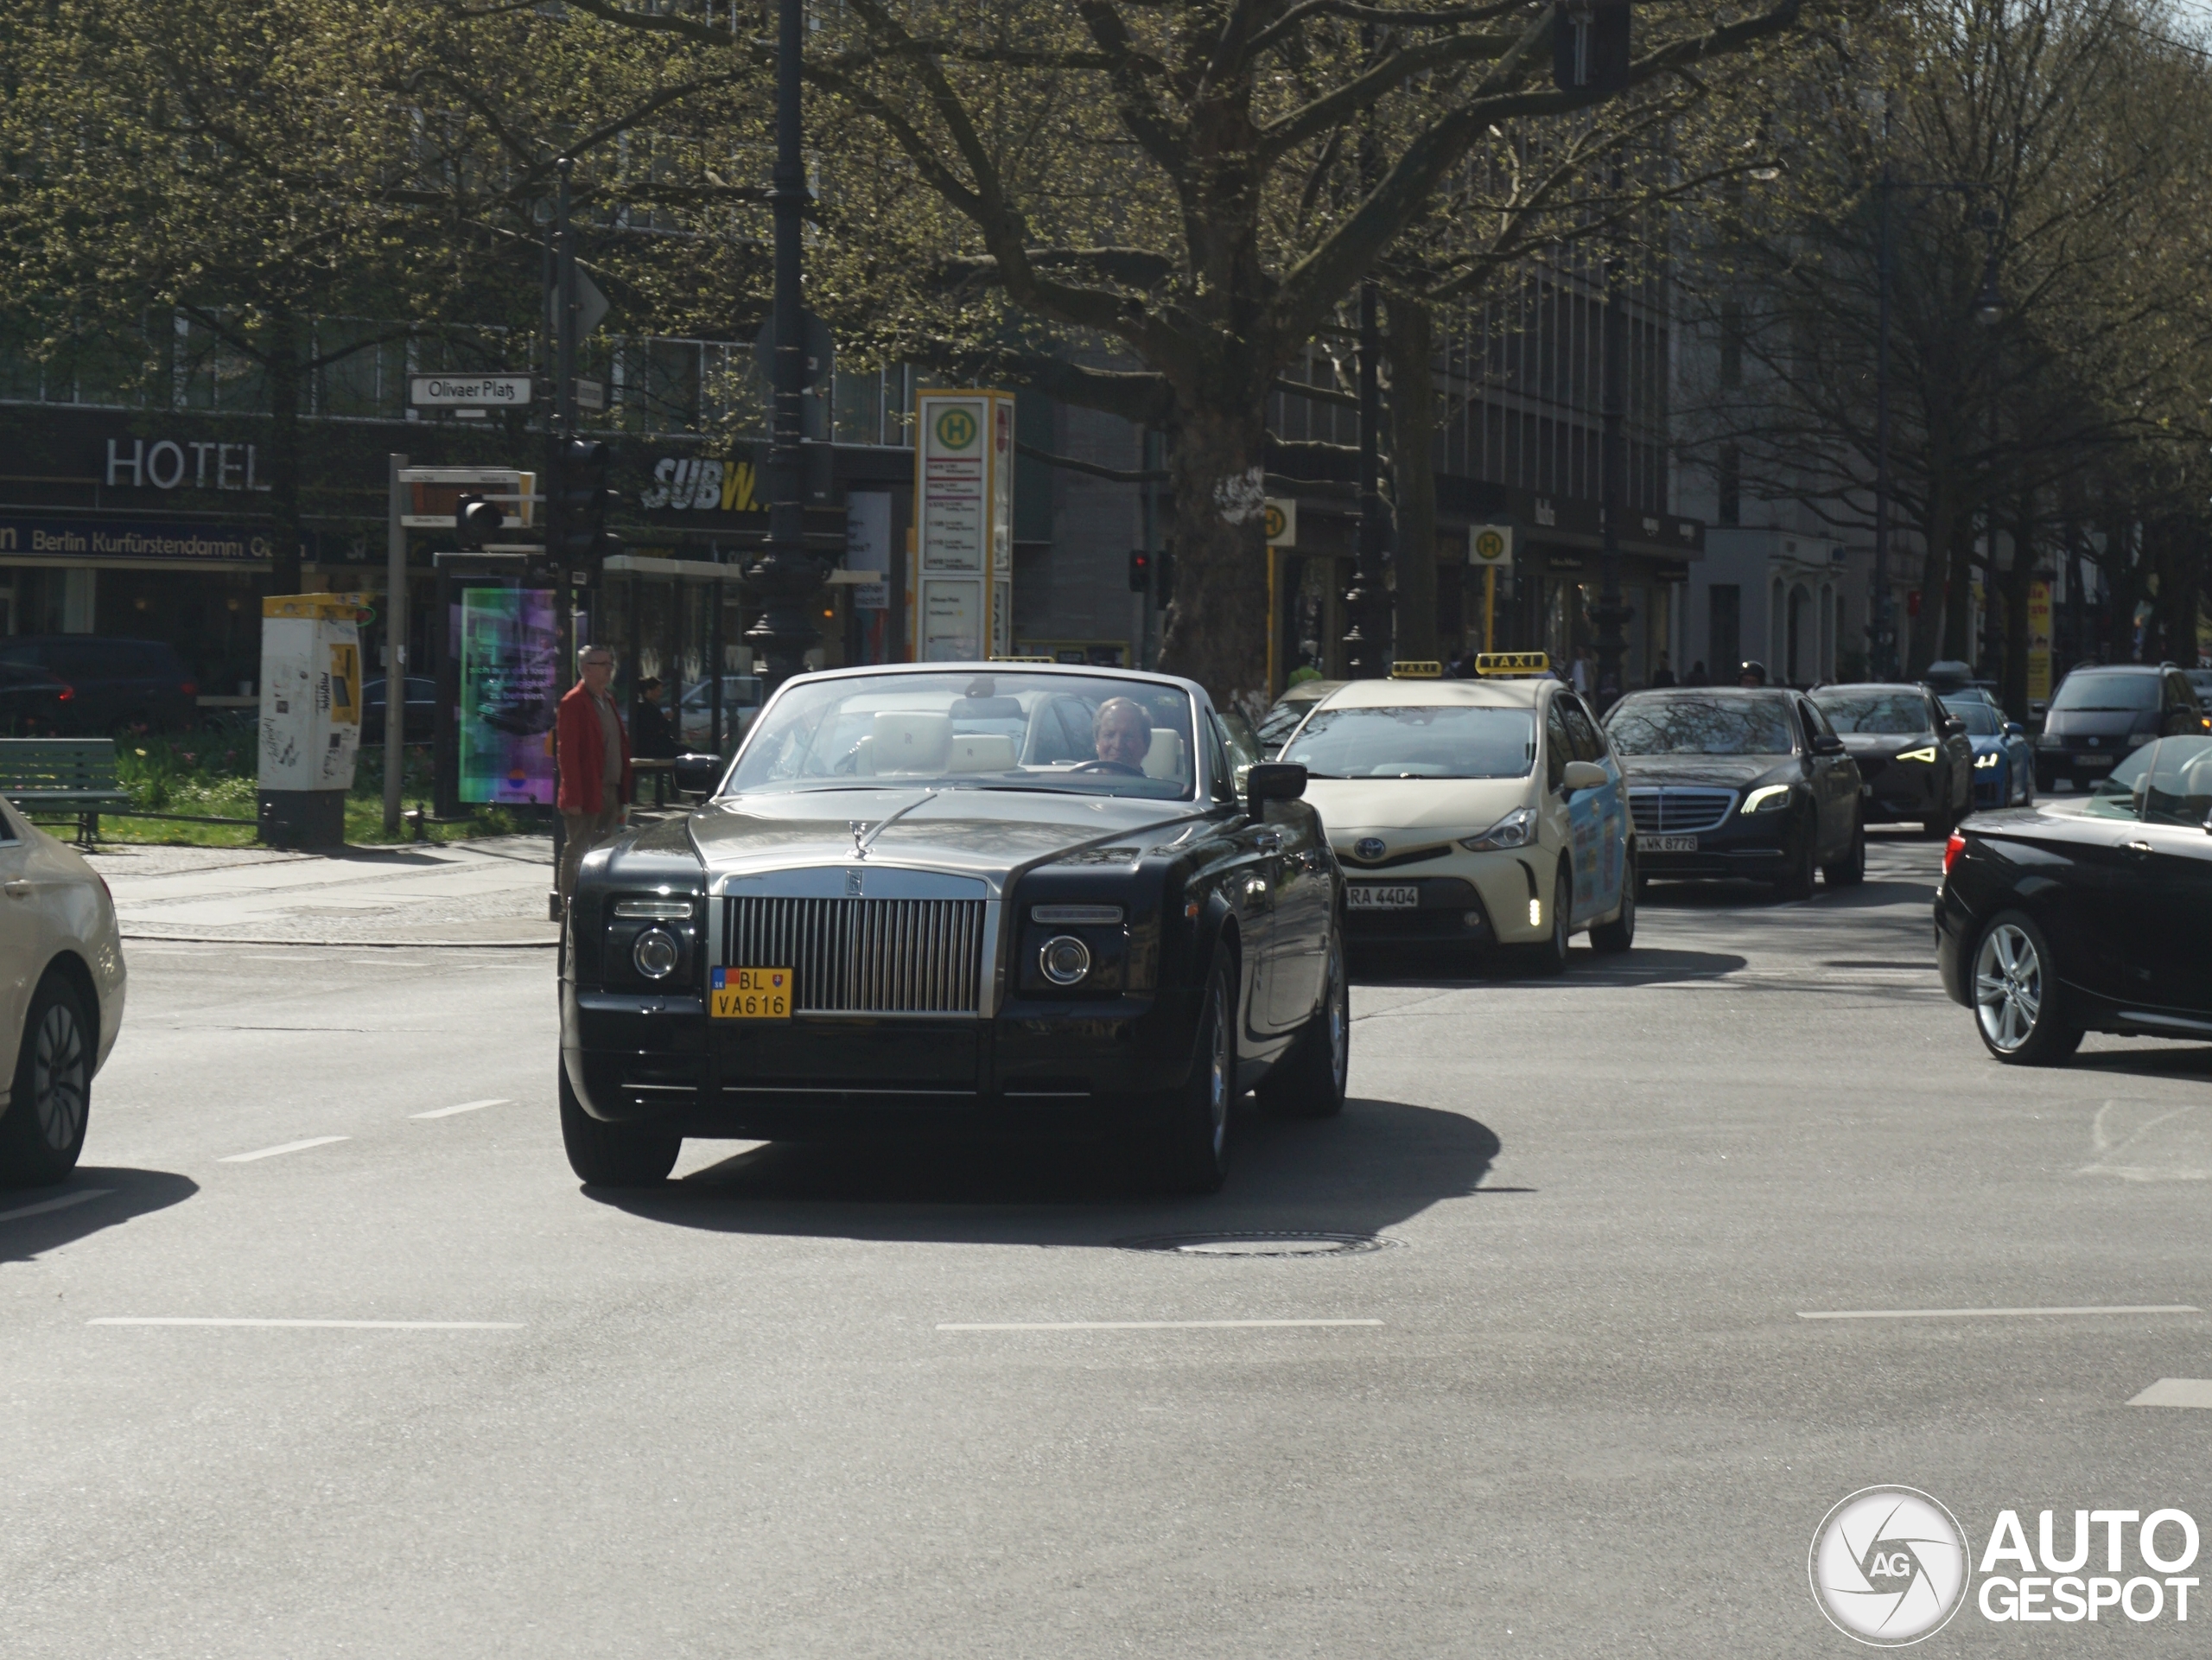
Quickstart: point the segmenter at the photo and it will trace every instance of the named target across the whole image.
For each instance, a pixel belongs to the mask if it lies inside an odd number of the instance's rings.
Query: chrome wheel
[[[1228,1014],[1217,995],[1214,1000],[1207,1100],[1212,1157],[1217,1167],[1222,1162],[1228,1132],[1230,1101],[1230,1058]]]
[[[1330,949],[1327,1024],[1332,1080],[1335,1095],[1341,1099],[1348,1081],[1349,995],[1343,964],[1342,944],[1332,942]]]
[[[2044,993],[2043,960],[2034,943],[2018,925],[2004,921],[1993,927],[1984,938],[1976,956],[1974,989],[1977,1013],[1984,1036],[1993,1048],[2005,1054],[2018,1051],[2031,1038],[2043,1009]]]
[[[88,1103],[89,1066],[84,1035],[74,1007],[66,1002],[55,1002],[48,1008],[34,1037],[30,1089],[39,1130],[48,1146],[59,1154],[70,1151],[83,1135]]]

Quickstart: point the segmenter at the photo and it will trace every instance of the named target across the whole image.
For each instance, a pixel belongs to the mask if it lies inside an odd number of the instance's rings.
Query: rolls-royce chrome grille
[[[789,968],[795,975],[795,1014],[978,1014],[985,954],[986,903],[977,900],[732,897],[727,900],[725,962],[728,967]]]
[[[1672,787],[1632,789],[1630,792],[1630,812],[1636,830],[1645,834],[1693,832],[1713,830],[1725,822],[1735,801],[1735,792],[1730,790]]]

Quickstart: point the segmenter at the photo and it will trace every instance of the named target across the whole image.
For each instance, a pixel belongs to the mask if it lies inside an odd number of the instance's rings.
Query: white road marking
[[[1046,1322],[940,1323],[934,1328],[940,1332],[1093,1331],[1380,1326],[1385,1322],[1377,1319],[1264,1319],[1255,1320]]]
[[[410,1115],[413,1119],[437,1119],[501,1104],[510,1104],[509,1098],[486,1098]]]
[[[228,1155],[218,1161],[225,1162],[249,1162],[352,1139],[343,1135],[329,1135],[298,1141],[234,1155]]]
[[[2132,1406],[2212,1409],[2212,1380],[2177,1378],[2163,1378],[2126,1402]]]
[[[211,1314],[104,1314],[99,1319],[83,1322],[88,1326],[308,1326],[353,1332],[521,1332],[521,1320],[222,1320]]]
[[[92,1188],[75,1191],[58,1197],[0,1212],[1,1222],[57,1212],[111,1193],[116,1190]]]
[[[2147,1305],[2135,1306],[2040,1307],[1810,1312],[1799,1311],[1797,1317],[1807,1320],[1876,1320],[2085,1315],[2170,1314],[2200,1313],[2202,1309],[2194,1305]]]

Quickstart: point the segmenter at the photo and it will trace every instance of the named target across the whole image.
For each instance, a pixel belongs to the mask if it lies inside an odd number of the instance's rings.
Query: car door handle
[[[2132,840],[2122,844],[2122,850],[2132,858],[2139,859],[2148,856],[2153,851],[2152,843],[2144,840]]]
[[[34,891],[32,883],[23,879],[10,879],[0,885],[0,892],[4,892],[8,897],[15,899],[29,899]]]

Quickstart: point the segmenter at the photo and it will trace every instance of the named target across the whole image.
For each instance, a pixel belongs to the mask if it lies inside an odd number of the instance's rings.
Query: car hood
[[[2049,735],[2073,738],[2093,736],[2123,736],[2139,727],[2155,728],[2157,711],[2143,710],[2097,711],[2094,710],[2051,711],[2046,717],[2044,731]]]
[[[1793,766],[1793,756],[1657,755],[1618,757],[1625,779],[1631,788],[1668,785],[1717,785],[1737,788],[1754,783],[1771,773]]]
[[[1014,871],[1086,848],[1171,840],[1212,812],[1212,805],[1007,791],[855,789],[749,795],[710,803],[680,821],[683,833],[713,879],[816,866],[916,868],[973,876],[995,889]],[[866,843],[865,857],[855,857],[856,823]]]
[[[1402,842],[1427,843],[1479,832],[1531,799],[1531,779],[1526,777],[1502,779],[1311,779],[1304,798],[1319,812],[1330,841],[1340,849],[1364,836],[1380,836],[1395,851]]]
[[[1844,733],[1839,735],[1847,754],[1855,757],[1891,757],[1901,752],[1927,747],[1942,743],[1942,740],[1932,731],[1910,735]]]

